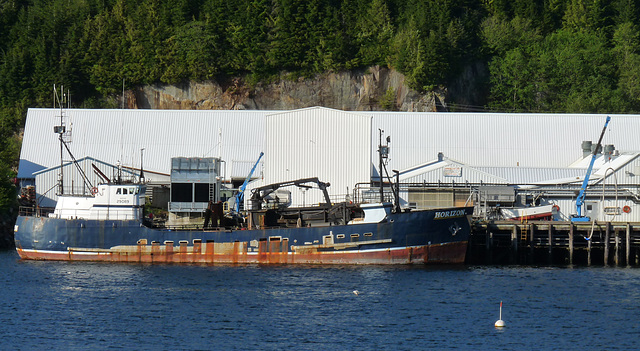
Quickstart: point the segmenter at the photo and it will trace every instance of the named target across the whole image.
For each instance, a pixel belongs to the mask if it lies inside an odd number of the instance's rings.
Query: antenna
[[[140,183],[144,183],[145,177],[144,178],[143,163],[143,152],[145,149],[146,148],[141,148],[140,151],[141,156],[140,173],[139,179]]]
[[[222,128],[219,128],[219,153],[218,158],[221,159],[222,157]]]

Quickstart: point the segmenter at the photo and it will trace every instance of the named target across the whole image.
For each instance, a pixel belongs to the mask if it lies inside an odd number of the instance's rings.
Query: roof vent
[[[592,141],[582,141],[581,147],[583,152],[583,157],[588,157],[592,152]]]
[[[603,153],[606,158],[610,159],[614,154],[615,149],[614,145],[606,145],[605,144]]]

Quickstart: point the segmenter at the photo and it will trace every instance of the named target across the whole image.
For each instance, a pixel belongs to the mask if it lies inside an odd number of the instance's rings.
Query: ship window
[[[353,238],[358,238],[360,236],[357,232],[356,234],[351,234],[350,237]]]
[[[122,189],[121,188],[117,188],[116,193],[117,194],[121,194],[122,193]]]
[[[200,239],[193,239],[193,243],[195,244],[199,244],[203,241]]]
[[[374,235],[370,232],[367,233],[364,233],[364,236],[370,237]]]
[[[129,188],[129,194],[135,194],[135,188]]]
[[[345,238],[345,234],[337,234],[336,238],[338,239],[342,239]]]

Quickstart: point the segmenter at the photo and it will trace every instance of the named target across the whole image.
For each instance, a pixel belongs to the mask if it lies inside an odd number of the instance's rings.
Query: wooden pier
[[[503,221],[486,221],[473,223],[466,264],[512,264],[535,265],[561,265],[640,266],[640,223],[598,222],[578,223],[554,221],[535,221],[525,222]]]

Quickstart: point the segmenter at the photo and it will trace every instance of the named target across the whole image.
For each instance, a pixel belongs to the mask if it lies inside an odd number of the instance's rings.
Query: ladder
[[[209,201],[217,202],[216,201],[215,197],[216,193],[215,191],[216,187],[217,180],[216,178],[217,174],[215,164],[216,166],[216,161],[217,160],[213,159],[208,168],[209,174]]]
[[[528,223],[526,219],[522,219],[524,220],[521,220],[521,225],[520,227],[521,231],[520,240],[521,242],[525,242],[527,241],[528,233],[528,227],[529,227]]]

